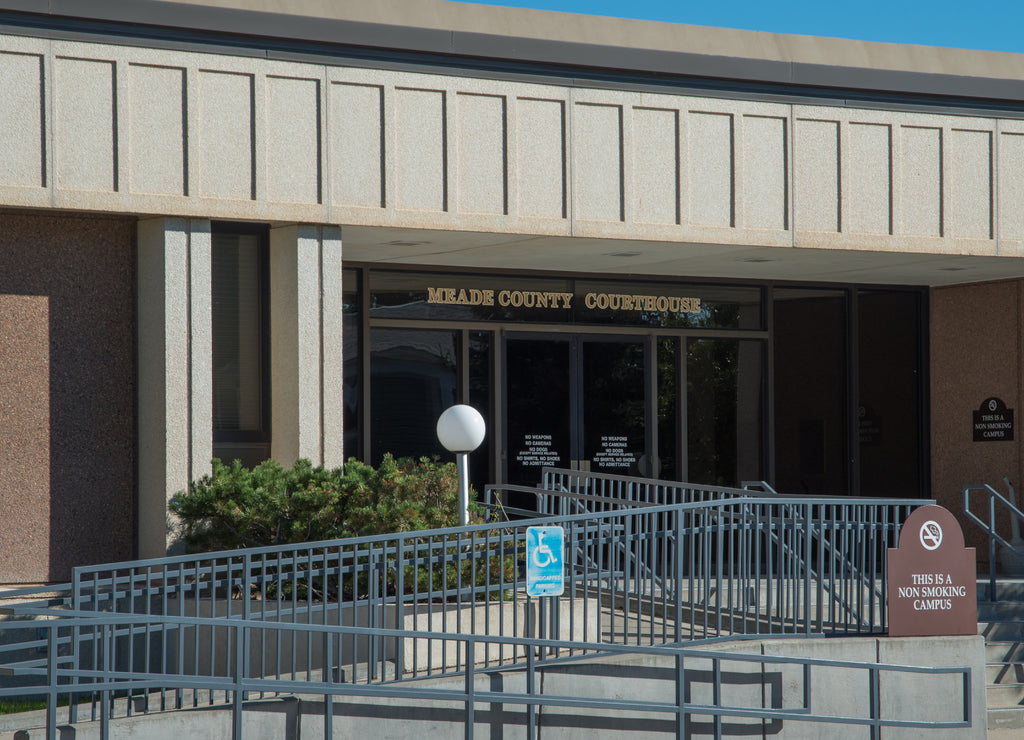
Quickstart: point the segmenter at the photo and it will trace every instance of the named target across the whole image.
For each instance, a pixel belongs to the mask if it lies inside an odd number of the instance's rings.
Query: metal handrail
[[[228,593],[260,593],[260,612],[269,618],[282,614],[300,615],[321,609],[321,600],[308,588],[303,599],[295,596],[303,581],[346,578],[358,591],[348,602],[355,607],[369,600],[379,604],[408,604],[414,607],[418,596],[465,605],[491,594],[514,592],[522,586],[516,574],[483,583],[442,584],[409,594],[392,581],[390,585],[399,595],[373,592],[385,584],[376,576],[368,584],[352,581],[389,567],[399,580],[403,569],[394,565],[407,559],[417,565],[444,568],[465,557],[465,548],[472,546],[476,560],[500,554],[511,558],[521,555],[523,524],[506,523],[314,544],[303,548],[262,548],[199,556],[192,556],[76,569],[73,601],[77,608],[131,610],[131,602],[145,593],[162,598],[165,611],[169,601]],[[776,497],[769,499],[749,498],[624,510],[597,514],[587,512],[554,518],[552,522],[584,527],[589,519],[588,548],[595,553],[593,541],[632,520],[645,523],[639,540],[618,537],[620,553],[624,544],[634,562],[648,562],[651,538],[662,538],[660,548],[676,546],[675,534],[658,525],[658,518],[671,514],[691,516],[679,533],[689,538],[700,537],[702,544],[686,554],[689,593],[704,585],[694,581],[693,571],[713,567],[717,581],[744,569],[752,586],[757,573],[788,578],[790,573],[802,573],[808,580],[819,576],[805,558],[813,555],[820,565],[835,547],[829,537],[858,537],[848,514],[817,522],[808,507],[832,506],[845,512],[862,505],[874,510],[895,506],[911,507],[926,503],[920,500],[886,501],[842,498],[818,499]],[[712,551],[712,537],[740,538],[743,527],[753,527],[772,538],[775,561],[737,565]],[[280,580],[293,587],[290,597],[282,600],[280,591],[267,595],[264,589]],[[894,538],[899,516],[871,525]],[[657,573],[657,568],[632,568],[629,576],[651,586],[644,573]],[[744,524],[741,518],[754,516],[762,506],[764,521]],[[863,562],[874,573],[880,563],[867,558]],[[815,587],[830,592],[834,583],[827,581]],[[855,567],[837,577],[850,582]],[[741,500],[753,508],[744,513],[738,507]],[[757,555],[748,541],[743,553]],[[796,537],[797,530],[805,530],[803,539]],[[243,613],[249,602],[234,609]]]
[[[773,495],[775,491],[757,492],[742,489],[649,478],[643,478],[591,471],[569,469],[546,466],[542,468],[541,489],[580,493],[580,489],[591,491],[602,498],[659,504],[670,503],[689,503],[726,498]]]
[[[446,634],[442,639],[458,646],[459,655],[474,656],[482,645],[503,645],[528,657],[516,670],[525,671],[525,690],[517,692],[481,690],[475,686],[476,668],[473,660],[464,660],[462,688],[396,684],[380,678],[371,680],[337,674],[335,657],[346,639],[438,640],[435,633],[411,630],[373,629],[349,626],[277,624],[272,628],[301,643],[301,634],[323,646],[321,662],[306,678],[253,675],[243,658],[244,648],[269,628],[260,620],[235,620],[226,626],[218,619],[77,612],[44,622],[48,654],[23,674],[45,676],[47,737],[57,738],[57,702],[62,697],[70,698],[69,721],[74,724],[75,699],[86,692],[96,697],[92,718],[99,721],[101,740],[109,739],[115,694],[143,695],[148,698],[140,713],[150,713],[149,692],[157,692],[159,709],[185,707],[184,690],[191,691],[194,705],[199,692],[208,692],[211,704],[232,707],[232,737],[241,740],[244,701],[254,694],[302,693],[324,696],[324,739],[333,737],[333,696],[389,697],[416,700],[454,701],[463,703],[465,737],[473,738],[475,705],[483,703],[520,704],[527,708],[526,738],[537,737],[536,710],[545,707],[583,707],[601,710],[652,712],[674,715],[677,739],[687,737],[689,715],[712,716],[714,737],[722,738],[724,717],[734,717],[871,727],[875,737],[882,727],[949,729],[969,727],[972,723],[972,667],[931,667],[726,652],[675,646],[613,645],[541,638],[501,637],[461,633]],[[543,693],[537,672],[547,666],[566,663],[560,656],[576,653],[592,656],[637,655],[673,660],[674,702]],[[234,657],[219,671],[190,675],[115,666],[118,633],[182,631],[204,627],[227,629],[226,642],[234,648]],[[879,697],[883,673],[960,677],[961,717],[952,720],[884,718]],[[725,701],[723,664],[760,664],[755,675],[774,665],[800,667],[802,681],[794,688],[802,700],[796,705],[781,700],[768,707],[730,704]],[[851,681],[848,685],[868,690],[868,716],[831,715],[813,712],[814,669],[868,671],[868,681]],[[61,655],[61,631],[82,641],[93,640],[104,657],[103,666],[84,669]],[[688,661],[711,662],[711,702],[691,701],[683,689]],[[10,696],[25,689],[0,688],[0,696]],[[12,623],[13,628],[38,627],[38,622]],[[223,692],[223,700],[214,700],[216,692]]]
[[[756,491],[762,494],[773,495],[777,495],[778,493],[770,484],[762,480],[758,480],[754,481],[742,481],[740,485],[742,489],[750,491]]]
[[[885,548],[896,545],[899,527],[911,509],[927,502],[915,499],[731,495],[736,489],[719,489],[726,494],[714,500],[661,504],[612,500],[609,512],[561,510],[558,516],[444,529],[75,568],[70,589],[52,606],[22,603],[13,612],[122,620],[104,639],[116,641],[118,658],[130,666],[179,670],[240,659],[248,675],[274,676],[308,669],[319,659],[312,626],[361,627],[368,632],[346,632],[344,660],[352,672],[372,681],[451,675],[467,670],[461,647],[450,653],[451,634],[485,634],[492,639],[479,665],[494,668],[521,665],[532,658],[517,651],[517,638],[559,637],[586,644],[657,645],[717,637],[873,633],[885,631],[884,601],[864,586],[863,573],[884,575]],[[565,528],[566,596],[560,600],[534,599],[526,593],[523,571],[526,527],[549,524]],[[80,670],[107,670],[97,631],[60,619],[54,621],[73,625],[67,642],[48,647]],[[240,621],[262,624],[260,647],[238,659],[222,629]],[[41,646],[35,634],[16,651],[0,651],[0,664],[25,672]],[[594,505],[593,495],[525,489],[576,508]],[[399,645],[386,636],[396,626],[430,635]],[[195,620],[189,629],[158,627],[161,620]],[[840,551],[849,555],[839,564],[831,553]],[[300,638],[288,624],[307,629]]]
[[[1008,478],[1004,478],[1010,492],[1014,499],[1013,503],[988,484],[965,484],[962,488],[964,513],[966,517],[980,526],[988,537],[989,561],[989,597],[991,601],[998,601],[996,586],[996,543],[1015,551],[1019,551],[1024,543],[1020,536],[1020,524],[1024,519],[1024,513],[1016,505],[1015,489]],[[1010,516],[1012,540],[1008,541],[999,534],[996,528],[996,504],[1001,506]],[[988,521],[982,520],[971,508],[971,492],[980,491],[986,493]]]
[[[780,496],[778,492],[766,481],[743,481],[740,489],[711,486],[697,486],[693,484],[655,479],[645,479],[598,472],[545,467],[543,471],[543,486],[552,492],[552,497],[572,497],[578,501],[596,501],[603,508],[614,505],[645,506],[651,490],[664,494],[659,498],[670,498],[669,493],[688,501],[694,498],[699,501],[745,496]],[[849,566],[854,574],[858,575],[864,587],[872,590],[867,608],[872,609],[884,600],[881,587],[874,580],[875,567],[871,573],[859,573],[849,557],[827,540],[821,540],[825,552],[836,563]],[[602,493],[609,493],[606,484],[613,486],[611,493],[617,497],[610,499],[606,496],[586,496],[571,492],[572,481],[585,490],[600,486]],[[543,501],[538,497],[537,508],[547,514],[564,513],[565,507],[543,509]],[[770,534],[781,548],[788,547],[776,534]],[[832,594],[827,584],[825,588],[835,600],[842,600],[843,594]],[[795,498],[810,498],[805,494],[786,494]],[[635,492],[648,494],[647,499],[631,495]],[[816,540],[820,537],[820,533],[812,528],[812,536]],[[860,608],[850,612],[859,617]],[[816,577],[813,567],[809,565],[812,577]],[[571,488],[565,488],[567,480]]]

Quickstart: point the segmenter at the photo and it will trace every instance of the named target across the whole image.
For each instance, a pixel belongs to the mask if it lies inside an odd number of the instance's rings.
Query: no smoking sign
[[[926,550],[931,551],[937,550],[942,545],[943,534],[941,526],[933,520],[929,520],[922,524],[919,533],[919,538],[922,545]]]
[[[887,591],[889,636],[971,635],[977,633],[977,618],[975,548],[965,548],[961,528],[952,513],[940,506],[926,505],[913,510],[901,528],[898,548],[887,549],[888,568]]]

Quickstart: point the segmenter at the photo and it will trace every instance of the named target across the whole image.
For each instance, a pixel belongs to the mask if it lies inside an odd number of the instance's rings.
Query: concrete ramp
[[[973,726],[942,729],[884,727],[884,738],[985,738],[984,642],[981,636],[936,638],[848,638],[739,640],[706,644],[707,659],[688,653],[682,683],[676,684],[677,664],[671,656],[625,655],[546,663],[537,667],[535,691],[541,703],[532,715],[521,699],[527,692],[528,675],[523,669],[490,670],[474,675],[473,738],[526,738],[528,723],[533,721],[544,740],[579,738],[641,738],[677,736],[677,685],[689,709],[683,730],[684,737],[807,738],[868,735],[872,700],[866,666],[878,664],[972,668],[967,702]],[[396,683],[378,687],[394,695],[336,697],[332,702],[333,738],[440,738],[465,737],[466,700],[440,696],[465,696],[466,680],[460,677]],[[911,674],[881,672],[877,696],[882,720],[955,723],[962,718],[965,686],[961,674]],[[245,702],[242,733],[246,740],[324,738],[324,702],[322,697],[294,696]],[[112,719],[110,737],[161,740],[171,737],[231,738],[231,707],[202,707]],[[0,717],[0,740],[45,738],[43,712]],[[809,675],[799,663],[750,662],[740,656],[807,658],[835,662],[811,664]],[[99,722],[77,722],[74,739],[100,738]],[[653,702],[646,711],[629,706],[638,701]],[[700,710],[717,705],[717,714]],[[808,721],[811,716],[836,722]],[[156,695],[151,710],[159,710]],[[736,654],[734,661],[721,653]]]

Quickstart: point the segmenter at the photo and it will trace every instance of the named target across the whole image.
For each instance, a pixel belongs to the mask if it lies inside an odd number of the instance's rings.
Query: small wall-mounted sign
[[[955,517],[945,508],[934,504],[917,508],[907,519],[901,528],[898,548],[889,548],[887,568],[888,623],[890,636],[972,635],[977,633],[977,610],[976,555],[975,548],[965,548],[962,531]]]
[[[552,434],[525,434],[520,450],[514,452],[513,458],[524,467],[540,467],[548,465],[558,465],[562,459],[556,450],[552,449]]]
[[[1012,441],[1014,437],[1014,414],[1013,409],[1008,409],[1002,399],[991,397],[984,400],[978,410],[973,411],[973,441]]]
[[[859,438],[861,446],[879,446],[882,442],[882,419],[873,409],[869,404],[865,404],[859,407]]]
[[[593,454],[593,464],[605,469],[613,469],[617,468],[627,470],[637,462],[637,454],[629,449],[629,437],[624,435],[602,435],[600,439],[601,449]]]

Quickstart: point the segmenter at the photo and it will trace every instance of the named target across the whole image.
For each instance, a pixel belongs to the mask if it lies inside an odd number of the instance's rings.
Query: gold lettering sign
[[[499,305],[503,307],[545,308],[564,309],[571,307],[573,294],[560,292],[505,290],[497,291],[486,289],[464,289],[428,287],[427,303],[475,306],[481,305],[488,306]]]
[[[498,294],[498,304],[503,307],[548,308],[563,309],[571,307],[573,294],[569,293],[533,291],[502,290]]]
[[[689,297],[598,293],[587,293],[584,297],[584,305],[591,309],[621,311],[655,311],[665,313],[701,313],[701,299]]]
[[[428,303],[467,305],[474,306],[478,305],[493,306],[495,292],[491,290],[472,289],[436,288],[428,287]]]
[[[476,289],[469,289],[438,287],[427,287],[427,302],[435,304],[478,306],[491,306],[498,305],[503,307],[567,309],[572,307],[573,294],[564,292]],[[663,313],[701,313],[701,299],[692,297],[664,296],[608,293],[586,293],[583,300],[585,307],[589,309],[621,311],[655,311]]]

